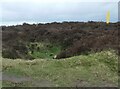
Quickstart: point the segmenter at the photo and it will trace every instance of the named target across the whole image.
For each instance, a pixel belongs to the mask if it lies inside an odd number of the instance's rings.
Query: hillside
[[[119,41],[120,43],[119,36],[120,38],[119,31],[119,23],[113,23],[107,24],[103,22],[93,22],[91,21],[86,23],[82,22],[65,22],[61,23],[53,22],[55,23],[37,24],[30,24],[24,23],[23,25],[9,26],[2,26],[2,61],[2,74],[3,72],[2,81],[2,86],[5,87],[118,87],[118,74],[119,73],[118,66],[119,61],[118,58],[120,55],[120,46]]]
[[[83,54],[86,55],[92,52],[92,53],[99,52],[103,50],[106,50],[113,49],[117,51],[119,51],[120,47],[119,43],[119,36],[118,31],[119,23],[113,23],[107,24],[103,22],[92,22],[92,21],[87,23],[81,22],[65,22],[61,23],[53,22],[55,23],[37,24],[32,24],[32,25],[25,23],[23,25],[11,26],[2,26],[2,53],[4,58],[8,58],[15,59],[17,58],[28,59],[44,58],[53,59],[54,57],[57,59],[66,58]]]

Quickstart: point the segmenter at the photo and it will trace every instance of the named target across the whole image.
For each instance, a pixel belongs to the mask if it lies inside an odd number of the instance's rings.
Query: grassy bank
[[[90,87],[97,86],[108,86],[106,87],[113,86],[117,86],[118,84],[118,77],[117,73],[118,69],[118,57],[113,50],[109,51],[104,51],[97,53],[93,53],[88,55],[84,55],[76,56],[69,58],[59,60],[53,59],[50,60],[46,59],[36,59],[31,61],[29,60],[23,60],[19,59],[15,60],[7,59],[3,59],[3,71],[6,76],[6,80],[3,80],[3,85],[4,87],[9,86],[43,86],[58,87],[72,86],[74,87],[79,86],[83,87],[84,86]],[[23,78],[27,80],[26,81],[24,80],[18,81],[14,81],[15,79],[19,80],[19,78]],[[9,78],[7,81],[7,77],[10,76],[12,76],[14,80],[13,81]]]

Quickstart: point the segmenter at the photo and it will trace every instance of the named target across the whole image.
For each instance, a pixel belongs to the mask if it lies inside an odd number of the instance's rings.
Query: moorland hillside
[[[112,49],[117,51],[116,52],[120,50],[119,39],[118,39],[120,36],[118,33],[119,23],[113,23],[107,24],[103,22],[96,22],[90,21],[88,22],[67,22],[57,23],[57,22],[42,24],[41,23],[37,24],[31,24],[23,23],[23,25],[9,26],[2,26],[2,56],[5,58],[9,58],[13,59],[20,58],[25,59],[44,58],[54,58],[58,59],[70,57],[83,54],[86,55],[87,55],[92,52],[96,52],[104,50],[108,50]],[[120,54],[119,51],[118,54]]]

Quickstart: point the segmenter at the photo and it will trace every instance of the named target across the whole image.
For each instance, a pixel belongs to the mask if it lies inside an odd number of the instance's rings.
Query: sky
[[[97,0],[97,3],[96,0],[0,0],[0,25],[10,25],[21,24],[25,22],[28,23],[44,23],[55,22],[72,21],[78,21],[80,22],[85,21],[83,22],[92,21],[106,21],[106,15],[109,10],[110,12],[110,21],[113,22],[117,22],[118,20],[118,1],[120,0]]]

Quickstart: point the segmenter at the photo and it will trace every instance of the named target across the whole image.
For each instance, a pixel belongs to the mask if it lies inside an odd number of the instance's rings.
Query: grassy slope
[[[37,86],[41,83],[45,83],[47,84],[43,86],[63,86],[61,87],[68,86],[117,86],[118,81],[118,77],[117,73],[118,67],[117,68],[118,62],[118,58],[114,51],[103,51],[103,52],[92,54],[86,55],[82,55],[69,58],[61,60],[57,60],[53,59],[49,60],[45,59],[37,59],[30,61],[20,60],[22,59],[14,60],[8,59],[3,59],[3,71],[5,74],[12,75],[17,77],[19,76],[30,77],[32,80],[27,82],[23,82],[16,85],[19,86]],[[14,82],[7,81],[3,81],[3,86],[14,86]],[[42,82],[40,81],[45,80],[44,82],[40,83]],[[35,82],[35,81],[38,81],[39,82]],[[46,82],[46,81],[48,81],[50,82]]]

